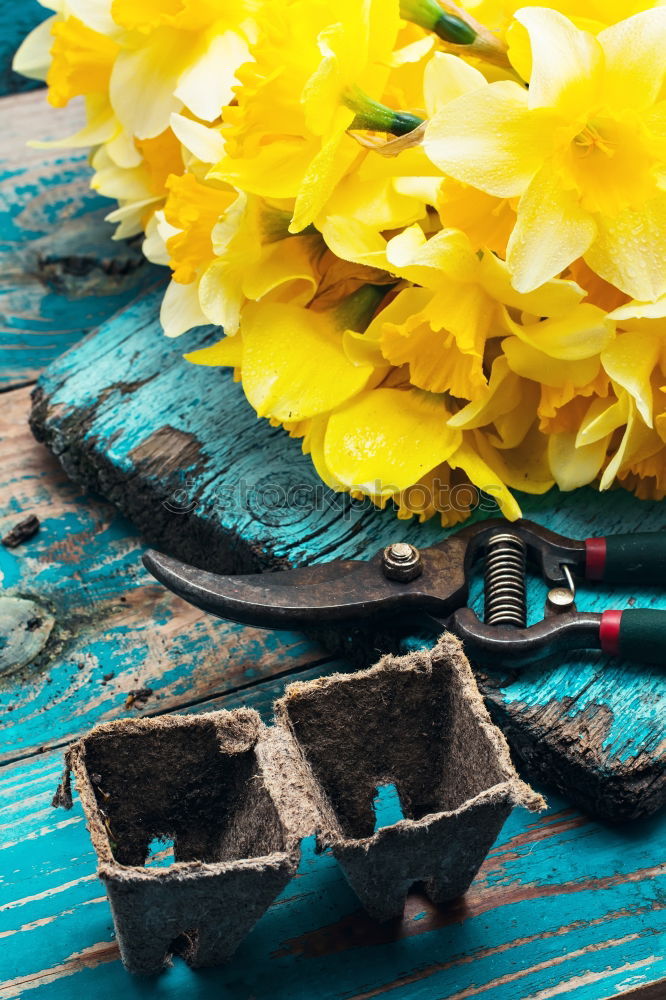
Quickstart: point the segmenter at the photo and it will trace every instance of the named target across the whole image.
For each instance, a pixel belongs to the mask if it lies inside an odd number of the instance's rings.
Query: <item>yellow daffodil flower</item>
[[[160,320],[168,336],[178,336],[193,326],[209,323],[221,326],[229,336],[238,330],[242,308],[247,301],[266,300],[306,305],[314,296],[320,279],[319,261],[325,249],[319,235],[291,236],[288,231],[290,213],[270,205],[257,197],[240,194],[219,182],[199,183],[179,178],[172,181],[173,195],[167,202],[161,228],[172,263],[178,265],[164,298]]]
[[[450,176],[502,199],[520,196],[516,223],[508,243],[507,259],[516,289],[529,292],[582,256],[594,271],[634,298],[649,300],[666,293],[666,192],[662,191],[666,154],[663,124],[666,112],[661,90],[666,68],[663,52],[666,41],[666,7],[645,11],[600,32],[596,37],[575,27],[566,17],[549,9],[529,7],[517,12],[516,19],[529,33],[534,63],[528,91],[510,80],[483,85],[450,102],[433,120],[426,132],[425,149],[433,161]]]
[[[170,130],[166,130],[162,135],[150,140],[135,140],[136,162],[131,158],[128,165],[121,165],[113,158],[110,144],[104,144],[93,154],[91,162],[94,169],[91,187],[108,197],[116,199],[120,205],[106,216],[107,220],[117,224],[114,239],[128,238],[146,229],[150,219],[165,202],[167,178],[175,172],[184,169],[180,144]]]
[[[219,118],[222,108],[232,97],[232,89],[237,82],[236,72],[248,55],[248,45],[256,30],[253,22],[254,4],[242,0],[174,0],[164,3],[153,0],[112,0],[111,15],[119,30],[121,49],[114,63],[110,83],[110,99],[115,112],[125,128],[139,138],[151,138],[161,133],[169,124],[170,115],[184,107],[201,121],[211,122]]]
[[[218,221],[227,211],[238,195],[236,191],[225,185],[206,184],[199,182],[193,174],[171,175],[165,181],[168,194],[164,209],[165,220],[174,231],[166,242],[174,281],[184,284],[194,281],[202,265],[214,259],[213,240],[213,231]]]
[[[574,282],[555,280],[527,296],[514,291],[507,266],[491,253],[478,256],[463,231],[443,230],[428,239],[418,225],[410,227],[388,241],[367,227],[350,225],[345,219],[331,219],[324,228],[324,238],[339,257],[377,266],[415,284],[400,291],[388,308],[380,312],[363,338],[376,343],[383,356],[394,365],[408,364],[412,384],[432,392],[449,392],[455,396],[473,400],[487,384],[483,359],[487,340],[513,331],[512,321],[503,306],[538,316],[563,317],[540,330],[545,340],[572,339],[592,324],[590,311],[594,311],[594,323],[600,324],[601,310],[578,305],[584,293]]]
[[[242,68],[237,105],[225,109],[227,154],[212,174],[248,191],[270,198],[295,198],[291,232],[300,232],[309,225],[360,152],[358,146],[346,133],[356,118],[366,117],[359,127],[373,127],[372,115],[382,111],[377,103],[389,76],[391,57],[399,26],[397,0],[343,0],[332,9],[324,0],[299,0],[290,4],[268,4],[258,42],[252,50],[253,61]]]

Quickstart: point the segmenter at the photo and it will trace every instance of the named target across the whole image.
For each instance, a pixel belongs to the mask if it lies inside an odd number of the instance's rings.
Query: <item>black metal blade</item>
[[[418,579],[408,582],[397,582],[384,578],[381,566],[381,553],[370,561],[347,560],[284,571],[247,575],[223,576],[201,570],[153,550],[146,551],[143,561],[149,572],[168,588],[190,603],[213,615],[241,623],[270,628],[308,628],[324,623],[356,621],[372,617],[420,609],[444,615],[466,601],[466,585],[463,565],[465,544],[452,541],[451,547],[427,550],[423,554],[423,573]]]

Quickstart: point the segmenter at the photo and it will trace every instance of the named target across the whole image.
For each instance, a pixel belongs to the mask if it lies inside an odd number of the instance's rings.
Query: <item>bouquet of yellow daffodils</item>
[[[222,327],[221,342],[186,356],[192,363],[233,368],[255,413],[299,439],[326,484],[424,519],[438,512],[447,525],[465,517],[479,490],[490,492],[508,518],[520,516],[513,490],[542,493],[556,483],[564,491],[595,482],[603,490],[618,482],[641,497],[664,498],[666,485],[666,8],[632,0],[560,0],[555,7],[522,7],[509,0],[378,0],[40,0],[55,12],[27,38],[16,57],[17,70],[46,80],[55,108],[82,96],[87,125],[63,145],[92,147],[93,187],[119,204],[110,214],[119,239],[143,233],[145,255],[173,271],[160,311],[164,332],[171,337],[204,323]],[[466,503],[451,503],[451,490],[462,488]]]

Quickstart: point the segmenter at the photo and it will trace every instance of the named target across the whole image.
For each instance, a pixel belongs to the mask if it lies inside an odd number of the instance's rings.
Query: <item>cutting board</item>
[[[182,359],[183,352],[215,342],[220,331],[201,328],[174,342],[163,337],[158,320],[160,289],[144,294],[51,364],[37,384],[32,413],[33,432],[58,456],[68,476],[111,501],[137,525],[151,544],[200,567],[219,572],[242,572],[298,566],[331,559],[366,557],[393,540],[405,540],[424,547],[447,536],[435,519],[423,525],[397,520],[392,512],[361,507],[323,488],[298,442],[257,418],[228,371],[191,366]],[[478,660],[473,665],[490,709],[532,779],[556,789],[584,809],[608,820],[630,819],[655,811],[666,797],[666,666],[614,661],[596,653],[570,654],[517,671],[497,673]],[[665,506],[639,500],[621,490],[602,495],[588,488],[569,495],[554,490],[542,497],[521,497],[524,515],[556,531],[575,537],[666,528]],[[578,593],[579,610],[634,607],[666,607],[666,591],[645,588],[617,589],[593,585]],[[336,632],[338,651],[368,661],[392,638]],[[530,621],[542,618],[545,590],[540,580],[529,581]],[[478,608],[481,588],[476,584],[472,594]],[[404,738],[409,739],[409,720],[405,720]]]

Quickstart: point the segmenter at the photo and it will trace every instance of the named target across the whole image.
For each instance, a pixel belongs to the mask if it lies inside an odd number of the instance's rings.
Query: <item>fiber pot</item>
[[[366,911],[378,921],[401,915],[409,888],[420,881],[433,902],[443,904],[466,891],[514,805],[537,811],[545,806],[544,800],[520,780],[512,764],[506,739],[491,721],[459,641],[446,633],[434,648],[399,658],[387,655],[372,669],[290,685],[276,707],[277,721],[290,733],[308,776],[308,792],[317,805],[319,846],[331,849]],[[397,791],[403,818],[377,829],[373,803],[378,789],[390,785]]]

